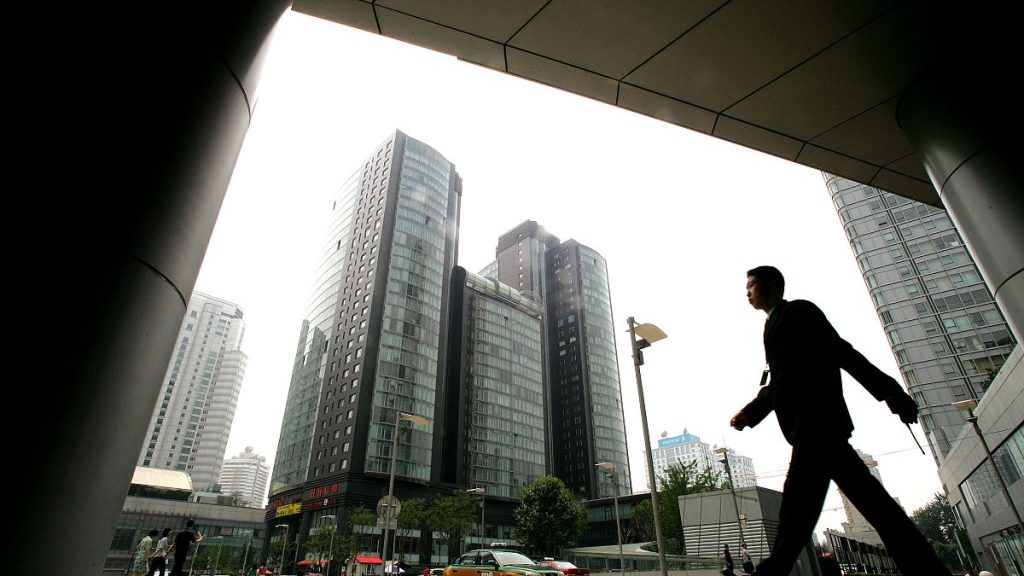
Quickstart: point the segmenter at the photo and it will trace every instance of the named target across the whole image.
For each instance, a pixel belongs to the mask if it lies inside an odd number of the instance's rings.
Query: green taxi
[[[540,566],[524,555],[516,551],[496,549],[479,549],[464,554],[453,564],[444,569],[444,576],[564,576],[561,571]]]

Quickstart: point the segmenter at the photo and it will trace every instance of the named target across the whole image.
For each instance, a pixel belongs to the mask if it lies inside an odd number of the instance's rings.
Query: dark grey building
[[[331,209],[334,214],[308,312],[302,324],[271,486],[268,523],[286,523],[289,537],[304,541],[312,528],[341,520],[353,506],[373,507],[378,498],[387,492],[398,412],[426,417],[427,426],[401,425],[395,464],[396,493],[424,495],[433,490],[424,485],[441,480],[442,434],[446,415],[443,401],[450,276],[456,260],[461,180],[453,164],[427,145],[396,130],[364,163],[360,169],[342,186]]]
[[[604,258],[592,249],[573,240],[561,242],[534,221],[526,221],[500,237],[496,254],[496,263],[487,267],[502,283],[541,295],[545,304],[547,327],[546,331],[549,372],[548,402],[552,471],[575,493],[586,499],[610,496],[615,489],[612,481],[594,467],[598,462],[613,462],[618,476],[619,495],[632,493],[607,268]]]
[[[545,390],[544,308],[539,298],[525,295],[493,279],[481,277],[457,266],[453,275],[448,401],[447,437],[457,439],[447,446],[445,460],[446,480],[458,485],[484,488],[489,502],[494,498],[519,499],[521,487],[547,474]]]

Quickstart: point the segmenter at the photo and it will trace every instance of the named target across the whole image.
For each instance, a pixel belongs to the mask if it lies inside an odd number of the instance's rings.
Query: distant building
[[[848,521],[842,523],[844,533],[847,538],[874,546],[882,546],[882,541],[877,531],[855,507],[843,491],[839,490]],[[857,453],[867,466],[870,474],[881,483],[882,480],[874,457],[857,449]]]
[[[729,544],[734,559],[738,561],[741,541],[746,541],[755,564],[768,557],[777,537],[782,496],[780,492],[761,487],[747,487],[736,489],[737,511],[731,490],[714,491],[680,496],[678,500],[686,555],[718,557],[722,552],[724,544]],[[812,542],[809,538],[789,576],[818,576],[820,573]],[[745,519],[741,538],[741,528],[737,519],[741,514]]]
[[[262,508],[265,501],[265,497],[269,479],[269,468],[266,463],[266,457],[255,453],[252,447],[246,447],[244,452],[240,453],[236,456],[225,460],[221,472],[219,484],[221,492],[228,495],[238,495],[246,506]]]
[[[615,339],[614,321],[606,261],[597,251],[574,240],[560,241],[536,222],[527,220],[499,237],[495,262],[485,267],[483,275],[493,274],[499,281],[528,295],[536,294],[544,301],[547,326],[545,335],[548,360],[548,415],[551,471],[574,493],[584,498],[598,498],[612,495],[617,486],[619,495],[631,494],[632,490]],[[601,462],[614,463],[617,483],[595,467]]]
[[[717,447],[701,441],[699,437],[689,433],[684,428],[684,433],[678,436],[659,438],[657,448],[652,449],[653,460],[657,485],[661,490],[661,480],[670,466],[696,462],[698,472],[712,468],[724,482],[729,478],[723,462],[722,454],[714,452]],[[736,487],[748,487],[756,485],[756,476],[752,459],[736,453],[732,448],[726,448],[726,454],[731,470],[733,481]]]
[[[246,368],[247,356],[241,349],[245,328],[242,311],[236,304],[195,291],[188,304],[175,347],[138,461],[139,466],[188,472],[197,491],[214,491],[227,448],[227,443]]]
[[[844,534],[831,529],[826,529],[827,547],[831,549],[834,558],[841,568],[847,572],[886,573],[897,573],[897,567],[885,548],[878,545],[851,537],[849,533]]]

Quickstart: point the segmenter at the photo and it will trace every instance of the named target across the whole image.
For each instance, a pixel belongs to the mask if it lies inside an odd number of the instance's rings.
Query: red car
[[[547,567],[558,570],[567,576],[589,576],[591,571],[587,568],[581,568],[576,566],[570,562],[566,561],[560,561],[549,558],[545,558],[537,563],[541,566]]]

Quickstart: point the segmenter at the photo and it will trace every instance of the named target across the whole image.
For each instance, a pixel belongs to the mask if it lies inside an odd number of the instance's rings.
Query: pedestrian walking
[[[162,534],[153,551],[151,556],[149,569],[145,576],[164,576],[166,569],[166,559],[168,551],[169,541],[169,535],[172,528],[164,528]],[[150,533],[155,533],[155,530]]]
[[[175,538],[173,546],[174,556],[174,561],[171,572],[171,576],[182,576],[182,574],[187,556],[192,543],[201,543],[206,536],[196,533],[194,521],[190,519],[186,521],[186,525],[184,530],[178,532]]]
[[[148,533],[136,546],[132,571],[137,575],[142,575],[147,573],[150,561],[152,555],[154,538],[160,533],[155,529],[151,529]]]
[[[903,576],[951,576],[949,571],[902,509],[873,476],[848,442],[854,427],[843,397],[840,369],[845,370],[905,423],[917,422],[918,406],[894,379],[881,371],[839,336],[820,309],[808,300],[783,300],[785,281],[779,269],[762,265],[747,272],[746,295],[751,306],[768,314],[763,336],[767,368],[761,378],[762,388],[755,398],[733,417],[730,424],[738,430],[757,425],[774,410],[785,439],[792,445],[792,456],[783,492],[778,532],[771,555],[755,568],[756,576],[786,576],[809,540],[832,479],[877,531]]]
[[[754,574],[754,564],[748,549],[748,545],[746,542],[742,542],[740,551],[741,557],[741,565],[744,571],[748,574]]]

